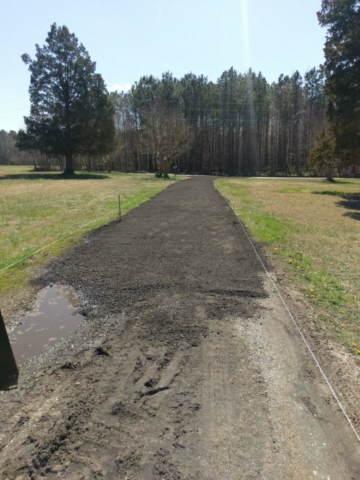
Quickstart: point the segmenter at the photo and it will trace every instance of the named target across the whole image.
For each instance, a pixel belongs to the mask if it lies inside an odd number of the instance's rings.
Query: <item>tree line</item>
[[[327,28],[324,64],[301,75],[298,71],[290,75],[281,74],[276,82],[269,83],[264,76],[251,70],[241,73],[232,68],[222,73],[216,82],[209,81],[204,75],[187,74],[178,80],[168,71],[160,79],[150,75],[141,77],[127,93],[109,93],[86,49],[66,27],[53,24],[43,47],[36,45],[35,59],[26,54],[21,57],[31,72],[29,92],[31,103],[30,115],[24,118],[25,129],[18,131],[16,146],[22,151],[28,151],[42,169],[65,161],[64,173],[73,174],[75,169],[91,169],[129,171],[153,171],[166,176],[171,168],[177,172],[237,175],[300,175],[306,172],[332,175],[337,168],[339,174],[349,173],[349,168],[355,175],[360,161],[360,5],[358,0],[322,0],[318,17],[320,25]],[[9,161],[9,135],[5,133],[0,136],[0,162]]]
[[[61,170],[63,166],[63,157],[46,155],[37,150],[20,150],[16,145],[18,137],[17,132],[11,130],[8,132],[2,129],[0,132],[0,165],[32,165],[35,170],[53,170],[51,169]]]
[[[0,165],[17,164],[30,164],[31,162],[28,152],[20,152],[16,145],[16,131],[10,131],[0,130]]]
[[[173,170],[178,172],[238,175],[256,175],[260,174],[277,175],[301,174],[307,170],[307,159],[318,135],[324,127],[326,102],[324,90],[324,79],[321,71],[313,68],[302,77],[298,71],[291,76],[280,75],[278,81],[270,84],[261,73],[256,74],[250,70],[243,74],[231,68],[221,74],[217,82],[210,81],[203,75],[187,74],[179,80],[167,71],[160,80],[152,76],[143,76],[128,93],[113,93],[108,96],[113,109],[115,124],[115,135],[112,148],[99,153],[80,151],[74,153],[74,169],[133,171],[165,171],[162,159],[157,158],[155,143],[170,150],[165,132],[179,135],[180,130],[184,131],[184,120],[188,128],[183,133],[182,148],[167,156]],[[31,152],[26,157],[38,169],[60,168],[62,158],[55,149],[36,147],[33,136],[21,131],[18,146]],[[9,136],[12,140],[12,149],[16,151],[14,135]],[[45,138],[53,138],[53,133]]]
[[[191,73],[177,80],[169,71],[159,79],[152,76],[143,76],[128,93],[111,93],[111,100],[114,106],[116,127],[120,149],[114,163],[116,169],[124,171],[144,170],[151,171],[157,168],[151,149],[143,150],[143,138],[153,126],[148,120],[150,111],[159,108],[169,116],[177,112],[187,121],[191,138],[188,148],[175,159],[172,166],[174,170],[192,173],[216,173],[232,175],[283,174],[302,174],[307,168],[306,161],[319,133],[324,125],[326,104],[322,72],[314,68],[302,77],[298,71],[290,76],[280,75],[278,81],[270,84],[263,75],[250,70],[243,74],[231,68],[221,74],[217,82],[210,82],[204,75],[197,76]]]

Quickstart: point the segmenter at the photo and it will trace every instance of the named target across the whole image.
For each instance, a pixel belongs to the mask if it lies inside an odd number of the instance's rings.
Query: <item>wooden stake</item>
[[[119,211],[119,221],[121,221],[121,204],[120,195],[118,195],[118,199]]]

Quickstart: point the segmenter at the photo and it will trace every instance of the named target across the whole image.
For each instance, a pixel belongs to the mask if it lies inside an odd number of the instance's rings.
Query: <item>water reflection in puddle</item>
[[[56,286],[45,288],[38,296],[34,309],[27,314],[21,325],[14,329],[11,336],[12,348],[18,365],[23,364],[32,358],[42,353],[48,348],[54,345],[64,338],[68,336],[78,328],[84,317],[74,313],[74,308],[79,302],[73,291],[68,287],[56,285]]]

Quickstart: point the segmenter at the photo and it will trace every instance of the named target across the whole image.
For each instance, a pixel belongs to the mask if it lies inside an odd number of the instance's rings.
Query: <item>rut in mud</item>
[[[90,234],[76,247],[50,266],[39,282],[43,284],[62,283],[71,285],[84,299],[83,313],[88,317],[86,326],[35,365],[23,369],[20,390],[1,394],[0,478],[19,478],[108,479],[266,479],[311,478],[305,461],[301,464],[294,451],[279,445],[280,438],[286,443],[288,432],[275,417],[263,365],[254,359],[254,345],[262,336],[263,348],[266,344],[266,333],[256,333],[258,328],[266,327],[267,292],[263,284],[260,265],[228,205],[215,189],[211,178],[194,178],[173,185],[153,199],[125,216],[120,224],[115,222]],[[338,471],[336,465],[325,465],[322,456],[314,460],[326,471]],[[308,374],[304,381],[313,382],[312,367],[306,366]],[[242,333],[247,324],[252,333],[248,338]],[[355,460],[350,470],[356,471]]]

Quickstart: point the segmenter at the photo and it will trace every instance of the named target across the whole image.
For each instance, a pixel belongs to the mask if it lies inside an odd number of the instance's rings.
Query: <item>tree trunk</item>
[[[73,167],[73,159],[71,154],[65,156],[65,167],[64,174],[67,175],[72,175],[75,173]]]
[[[332,165],[328,165],[327,168],[327,181],[328,181],[332,182],[333,180],[333,169]]]

